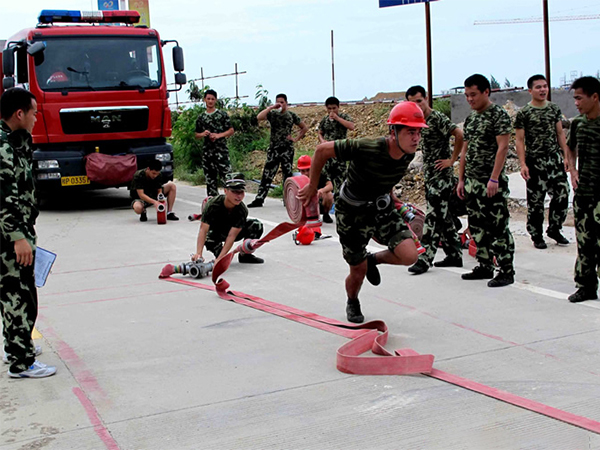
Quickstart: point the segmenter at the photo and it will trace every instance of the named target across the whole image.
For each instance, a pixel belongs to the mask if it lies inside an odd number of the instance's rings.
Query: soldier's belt
[[[345,202],[349,205],[355,207],[374,207],[381,211],[387,209],[392,203],[390,194],[385,194],[380,196],[373,200],[363,200],[359,199],[350,192],[346,185],[345,181],[340,188],[339,197]]]

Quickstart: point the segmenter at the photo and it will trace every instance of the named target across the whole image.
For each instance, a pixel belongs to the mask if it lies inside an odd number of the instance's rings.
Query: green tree
[[[505,78],[504,87],[504,88],[508,88],[512,87],[512,85],[510,81],[509,82],[508,78]]]
[[[491,75],[490,83],[492,91],[494,89],[500,89],[501,87],[499,83],[493,75]]]

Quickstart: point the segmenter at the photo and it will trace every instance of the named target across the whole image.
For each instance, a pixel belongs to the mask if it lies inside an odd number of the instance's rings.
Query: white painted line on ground
[[[561,300],[567,300],[569,294],[519,282],[514,282],[510,287]],[[458,274],[461,274],[469,272],[468,270],[457,268],[437,268]],[[596,304],[599,302],[582,302],[580,305],[596,309],[600,309],[600,304]],[[278,225],[278,223],[256,217],[266,225],[274,227]],[[192,205],[201,207],[201,203],[194,202],[181,199],[176,200],[191,205]],[[380,251],[384,246],[378,247],[370,245],[366,248],[370,251]],[[335,236],[332,236],[332,240],[339,242],[339,238]]]

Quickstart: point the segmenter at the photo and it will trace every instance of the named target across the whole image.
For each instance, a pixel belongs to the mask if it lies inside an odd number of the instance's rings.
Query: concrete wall
[[[552,101],[560,107],[563,114],[568,118],[574,117],[579,114],[575,107],[572,92],[563,90],[552,90]],[[522,107],[531,100],[530,92],[526,91],[516,91],[492,93],[491,100],[495,103],[501,106],[505,105],[508,100],[512,100],[518,107]],[[464,94],[451,95],[451,117],[453,122],[458,123],[463,122],[470,113],[471,109],[466,100]]]

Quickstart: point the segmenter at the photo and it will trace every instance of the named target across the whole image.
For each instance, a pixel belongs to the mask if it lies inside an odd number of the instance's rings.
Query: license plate
[[[86,176],[71,176],[69,177],[62,177],[61,180],[61,186],[70,186],[85,185],[90,184],[90,179]]]

